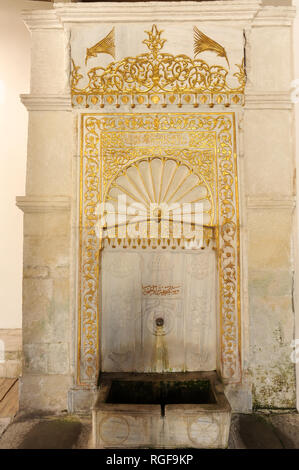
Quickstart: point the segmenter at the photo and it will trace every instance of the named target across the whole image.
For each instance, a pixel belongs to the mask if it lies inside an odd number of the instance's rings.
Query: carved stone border
[[[99,242],[96,235],[96,207],[103,194],[103,157],[101,149],[101,132],[111,130],[143,131],[156,130],[205,131],[216,132],[217,140],[216,158],[217,168],[215,179],[217,223],[217,241],[219,288],[219,319],[220,331],[219,372],[223,380],[228,383],[239,382],[241,377],[240,295],[240,248],[238,188],[235,125],[235,113],[147,113],[81,114],[81,157],[80,180],[80,208],[79,277],[77,385],[95,385],[99,368],[99,319],[98,302],[99,280]]]

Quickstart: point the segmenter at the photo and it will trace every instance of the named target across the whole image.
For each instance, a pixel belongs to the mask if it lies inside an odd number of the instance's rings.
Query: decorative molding
[[[269,6],[263,6],[258,12],[253,22],[253,27],[278,26],[291,26],[295,17],[296,13],[296,6],[275,6],[277,7]]]
[[[83,23],[130,23],[151,22],[154,15],[160,23],[180,21],[197,23],[211,21],[225,21],[229,20],[235,22],[253,22],[254,27],[265,26],[290,26],[295,15],[295,7],[289,6],[263,6],[260,0],[240,0],[234,1],[192,2],[155,2],[117,3],[113,2],[101,3],[54,3],[53,9],[43,10],[24,11],[21,17],[30,31],[63,29],[66,24]]]
[[[102,3],[98,4],[75,3],[67,5],[63,4],[58,4],[54,6],[57,15],[60,19],[62,23],[113,23],[122,22],[126,23],[151,22],[154,15],[160,22],[167,22],[182,21],[186,22],[223,21],[249,21],[254,18],[261,4],[259,0],[241,0],[235,1],[191,2],[159,2],[117,3]]]
[[[251,196],[247,196],[247,208],[252,209],[292,209],[296,206],[296,201],[294,196],[285,196],[273,198],[267,197]]]
[[[21,101],[28,111],[49,111],[53,110],[64,111],[72,111],[72,99],[70,94],[58,95],[53,94],[49,95],[21,94],[20,97]],[[245,102],[244,109],[292,109],[293,105],[290,97],[290,93],[286,92],[283,93],[279,92],[268,92],[270,91],[253,92],[247,91],[245,94]],[[200,104],[201,107],[205,105],[208,111],[209,103],[205,104],[207,105]],[[90,103],[90,107],[93,108],[92,103]],[[237,105],[231,104],[232,107]],[[147,106],[145,102],[143,106]]]
[[[290,92],[279,92],[263,91],[251,92],[246,89],[245,96],[245,109],[293,109],[293,104],[291,98]]]
[[[70,197],[66,196],[17,196],[16,199],[16,206],[20,209],[25,213],[45,213],[61,211],[69,211],[71,208],[71,201]]]
[[[71,94],[57,95],[56,94],[50,95],[23,94],[21,94],[20,97],[22,104],[26,107],[28,111],[72,111],[71,99]]]
[[[55,10],[56,6],[55,5],[54,9],[44,10],[33,10],[23,11],[21,17],[30,32],[36,31],[47,30],[58,30],[56,29],[63,30],[63,25],[60,20]]]

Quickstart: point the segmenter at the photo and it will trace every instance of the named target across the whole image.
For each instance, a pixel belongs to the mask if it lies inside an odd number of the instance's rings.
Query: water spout
[[[169,368],[168,352],[165,339],[164,323],[164,319],[161,317],[155,319],[156,328],[155,331],[156,338],[152,358],[152,372],[166,372]]]

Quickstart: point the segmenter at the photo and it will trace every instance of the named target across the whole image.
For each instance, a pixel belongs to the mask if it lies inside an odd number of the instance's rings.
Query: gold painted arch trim
[[[217,216],[216,233],[218,264],[220,345],[220,374],[226,383],[235,383],[241,380],[240,284],[240,242],[235,118],[234,113],[121,113],[114,114],[82,114],[81,127],[80,214],[79,285],[77,385],[92,386],[96,384],[99,366],[99,241],[96,236],[97,206],[103,199],[110,182],[115,178],[119,171],[140,156],[149,155],[164,156],[177,154],[187,148],[191,151],[184,156],[198,165],[198,170],[204,174],[205,178],[214,189]]]

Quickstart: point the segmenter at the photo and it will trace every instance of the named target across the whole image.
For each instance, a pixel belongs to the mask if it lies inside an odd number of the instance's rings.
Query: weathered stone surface
[[[91,408],[93,405],[97,396],[97,388],[86,388],[74,387],[69,390],[68,397],[68,409],[71,413],[88,414],[88,416],[91,412]]]
[[[24,437],[18,448],[21,449],[70,449],[75,447],[79,438],[82,428],[80,421],[75,419],[56,419],[37,423],[32,427]]]
[[[280,440],[284,448],[289,449],[299,449],[299,413],[294,413],[292,414],[283,414],[271,415],[267,418],[269,423],[273,426],[274,431]]]
[[[49,268],[46,266],[24,266],[24,270],[23,275],[24,278],[48,278],[49,276]]]
[[[23,306],[24,316],[23,327],[24,331],[23,335],[25,344],[42,343],[51,343],[64,342],[68,340],[69,334],[67,327],[69,315],[69,281],[65,279],[45,279],[24,279],[24,301]]]
[[[287,355],[284,359],[283,356],[278,363],[271,363],[271,361],[267,364],[251,368],[253,388],[253,407],[259,409],[267,408],[272,409],[294,409],[296,405],[295,369],[295,365],[291,363]]]
[[[292,215],[290,209],[268,208],[249,210],[248,221],[248,260],[249,266],[248,277],[249,319],[249,340],[250,344],[249,365],[250,380],[253,385],[253,406],[260,408],[292,408],[296,406],[295,395],[295,370],[290,357],[292,350],[290,345],[294,335],[293,288],[292,259],[291,249]]]
[[[271,210],[261,209],[250,210],[248,214],[248,262],[249,274],[251,270],[255,271],[260,270],[282,270],[284,269],[290,271],[291,265],[291,237],[293,225],[293,220],[291,210],[276,209],[272,208]]]
[[[50,320],[52,312],[53,292],[53,280],[49,279],[24,279],[23,284],[23,336],[24,344],[31,343],[50,342],[53,334],[52,329],[49,333],[48,328],[51,324]]]
[[[73,133],[74,117],[72,113],[65,112],[57,111],[36,111],[30,114],[29,119],[28,163],[27,168],[27,195],[31,195],[48,196],[52,195],[69,196],[71,192],[71,163],[73,152]]]
[[[50,94],[57,93],[62,93],[66,91],[67,83],[67,75],[66,71],[67,67],[67,52],[65,46],[65,33],[62,29],[48,28],[43,30],[37,29],[32,36],[31,76],[31,92],[39,94],[46,93]]]
[[[48,212],[44,213],[40,212],[36,212],[30,213],[26,212],[24,215],[24,236],[45,237],[55,236],[56,237],[68,237],[70,234],[70,215],[69,211],[57,211],[53,212]]]
[[[261,415],[256,415],[234,414],[232,418],[229,442],[229,449],[281,449],[283,447],[279,439],[275,433],[272,426],[267,420],[267,418]]]
[[[54,234],[46,237],[36,236],[26,236],[24,242],[24,266],[43,266],[53,267],[69,265],[69,245],[70,241],[69,237],[61,236],[57,236]]]
[[[48,364],[48,373],[51,374],[66,374],[66,375],[70,373],[69,368],[69,343],[52,343],[49,345]]]
[[[293,195],[293,166],[291,136],[291,115],[288,110],[258,109],[260,110],[246,110],[244,121],[244,142],[246,155],[245,166],[246,195],[253,195],[258,196],[267,195],[274,200],[281,195]]]
[[[292,57],[291,53],[292,45],[292,38],[289,30],[282,25],[271,25],[260,28],[253,28],[250,37],[250,42],[251,50],[255,52],[251,56],[250,84],[255,90],[280,91],[288,91],[292,78],[291,69]],[[283,68],[279,65],[283,63]]]
[[[25,410],[28,412],[32,410],[41,410],[59,412],[67,409],[67,394],[72,382],[71,376],[65,375],[31,375],[24,373],[21,379],[20,402],[20,410]]]
[[[51,273],[51,277],[55,279],[64,279],[68,280],[69,278],[70,273],[70,269],[68,265],[64,265],[66,266],[57,266],[57,267],[52,269]]]
[[[100,384],[97,400],[92,409],[93,431],[93,448],[186,448],[190,447],[199,448],[226,448],[228,444],[231,410],[228,402],[223,392],[223,387],[217,378],[216,373],[204,373],[168,374],[167,380],[163,374],[111,374],[107,373]],[[110,391],[113,386],[113,380],[120,380],[122,384],[126,384],[126,389],[134,394],[135,381],[155,383],[153,389],[157,390],[160,380],[168,381],[168,385],[173,382],[178,390],[182,390],[188,380],[204,380],[210,383],[210,397],[205,397],[206,401],[189,402],[190,394],[185,402],[170,402],[164,397],[165,403],[159,403],[159,394],[152,404],[150,396],[145,397],[148,401],[144,404],[140,403],[138,398],[138,403],[125,401],[125,397],[117,394],[117,401],[113,401],[110,396]]]
[[[65,449],[80,448],[85,449],[90,448],[91,428],[91,422],[90,418],[64,414],[54,415],[24,415],[20,412],[12,423],[2,423],[6,428],[6,432],[1,436],[0,443],[0,449]],[[0,422],[0,430],[1,428],[1,420]]]
[[[289,273],[284,272],[282,276],[286,281],[280,283],[280,289],[271,288],[270,296],[269,277],[266,282],[264,293],[259,281],[253,281],[253,285],[249,284],[249,306],[252,320],[250,327],[251,348],[249,369],[253,386],[253,406],[258,407],[291,408],[295,407],[295,369],[290,357],[292,350],[291,345],[294,329],[294,318],[291,295],[281,295],[284,289],[288,291],[291,281]],[[274,275],[270,275],[270,286]],[[260,283],[265,286],[265,279]]]
[[[251,383],[244,383],[242,384],[229,384],[224,387],[225,394],[231,407],[233,412],[238,413],[248,413],[252,411],[252,387]]]
[[[24,373],[29,371],[33,374],[47,374],[47,364],[48,360],[47,355],[47,344],[39,343],[35,344],[24,344],[23,353],[24,361],[23,365]]]
[[[28,344],[24,345],[24,373],[29,372],[32,374],[69,374],[69,358],[68,343],[36,343],[34,344]]]

